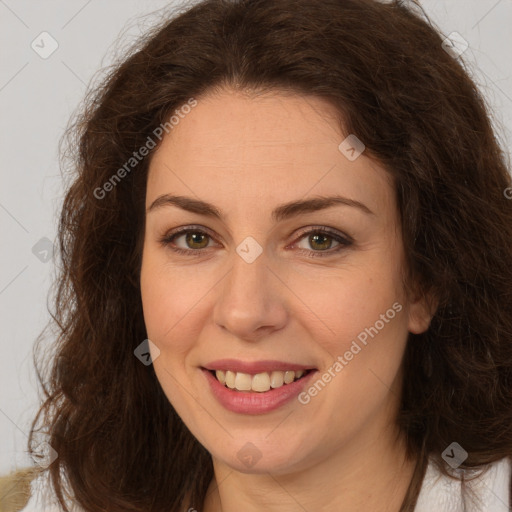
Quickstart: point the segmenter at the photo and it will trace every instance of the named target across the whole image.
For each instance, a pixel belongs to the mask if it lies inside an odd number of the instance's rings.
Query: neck
[[[214,477],[208,489],[203,512],[234,512],[240,510],[251,512],[267,511],[272,512],[287,510],[371,510],[375,512],[399,512],[414,472],[416,460],[406,459],[405,444],[394,428],[385,428],[377,421],[365,433],[336,450],[332,450],[327,457],[298,471],[278,475],[270,473],[254,474],[241,473],[214,459]]]

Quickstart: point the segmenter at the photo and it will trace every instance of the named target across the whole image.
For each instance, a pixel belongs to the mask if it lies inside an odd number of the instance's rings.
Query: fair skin
[[[332,107],[322,99],[275,92],[251,97],[228,90],[198,98],[198,104],[170,131],[152,158],[148,177],[146,203],[147,212],[141,276],[141,291],[148,338],[161,350],[153,365],[163,391],[192,433],[212,455],[215,476],[210,485],[204,507],[205,512],[334,510],[398,512],[409,484],[415,461],[406,460],[404,445],[395,425],[401,385],[401,362],[409,332],[420,333],[427,329],[431,318],[423,301],[407,296],[403,287],[404,257],[395,196],[388,173],[364,154],[351,162],[337,147],[345,139],[332,114]],[[233,358],[251,362],[272,359],[302,364],[318,370],[317,379],[330,369],[337,357],[346,353],[359,333],[372,326],[397,302],[402,307],[307,405],[295,399],[270,412],[256,415],[232,412],[219,403],[207,386],[201,366],[217,359]],[[283,203],[335,194],[363,204],[365,208],[341,204],[276,220],[271,217],[272,210]],[[169,202],[149,208],[163,194],[186,196],[214,205],[222,214],[221,219],[187,211]],[[191,240],[182,235],[174,239],[174,246],[195,254],[178,254],[159,240],[173,229],[192,225],[198,234]],[[250,264],[235,250],[249,235],[257,241],[263,252]],[[353,242],[343,247],[333,238],[313,239],[307,232],[323,226]],[[260,458],[250,467],[236,456],[249,441]],[[307,257],[324,251],[325,257]]]

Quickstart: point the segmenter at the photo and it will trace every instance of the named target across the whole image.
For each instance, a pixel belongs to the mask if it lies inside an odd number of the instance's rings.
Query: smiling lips
[[[201,366],[201,370],[205,377],[214,398],[226,409],[232,412],[240,414],[257,415],[269,413],[293,401],[311,381],[318,372],[314,369],[301,368],[286,370],[259,371],[254,373],[221,369],[208,369]],[[229,388],[215,377],[218,371],[220,379],[223,375],[233,384],[232,379],[234,379],[235,388]],[[236,387],[238,381],[239,386],[247,388],[250,380],[251,389],[239,391]],[[272,389],[270,381],[273,375],[275,384],[283,383],[278,387]],[[285,384],[285,378],[291,383]],[[261,364],[257,365],[261,368]]]

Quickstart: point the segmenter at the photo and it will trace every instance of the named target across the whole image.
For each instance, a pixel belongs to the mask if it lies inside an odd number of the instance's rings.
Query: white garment
[[[58,504],[58,501],[54,494],[49,482],[49,474],[46,472],[31,481],[31,496],[26,506],[20,512],[62,512],[62,510]],[[81,512],[81,509],[74,505],[71,510],[74,512]]]
[[[474,491],[479,503],[467,502],[465,509],[461,490],[461,482],[450,478],[440,473],[432,462],[428,465],[414,512],[509,512],[509,488],[512,471],[512,463],[507,457],[490,465],[489,469],[479,477],[472,481],[467,481],[466,486]],[[61,512],[55,499],[50,499],[48,482],[46,476],[42,475],[31,482],[32,495],[27,505],[21,512]],[[79,508],[73,507],[74,512],[80,512]]]
[[[466,481],[465,486],[474,492],[468,495],[465,505],[463,499],[461,482],[442,475],[431,462],[427,468],[416,506],[415,512],[509,512],[510,494],[510,482],[512,470],[512,463],[510,459],[504,458],[488,466],[488,470],[479,477],[471,481]],[[476,502],[469,501],[473,496]]]

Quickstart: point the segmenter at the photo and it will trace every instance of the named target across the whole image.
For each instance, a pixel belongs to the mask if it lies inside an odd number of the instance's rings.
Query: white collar
[[[487,470],[473,480],[467,480],[465,486],[468,497],[464,498],[461,481],[453,479],[441,473],[431,460],[428,465],[414,512],[509,512],[509,492],[512,468],[510,459],[504,458],[487,466]]]

